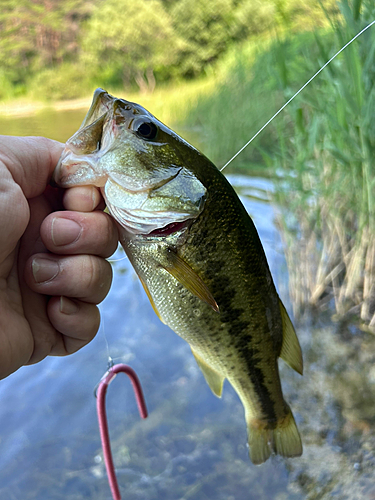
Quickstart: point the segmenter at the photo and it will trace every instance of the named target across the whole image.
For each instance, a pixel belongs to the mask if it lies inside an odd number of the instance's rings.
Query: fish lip
[[[99,178],[98,174],[91,164],[91,161],[83,156],[75,154],[69,147],[66,146],[53,172],[50,184],[55,187],[61,187],[66,188],[81,185],[93,185],[100,187],[105,184],[107,177],[102,180]],[[78,184],[77,181],[77,172],[84,170],[85,176],[89,180]]]
[[[61,187],[60,182],[61,177],[60,176],[61,172],[62,162],[66,148],[67,147],[65,147],[52,174],[51,180],[50,181],[50,185],[54,187]]]
[[[190,227],[194,220],[191,216],[186,217],[188,218],[178,221],[173,221],[166,224],[160,227],[152,228],[148,230],[143,229],[139,228],[135,229],[135,228],[128,225],[121,224],[117,221],[121,228],[127,235],[128,239],[139,239],[145,242],[149,241],[151,242],[156,240],[154,239],[165,238],[172,235],[179,233],[183,233]]]
[[[70,181],[71,180],[68,180],[73,178],[79,169],[80,170],[84,165],[86,172],[90,170],[92,174],[96,174],[95,173],[91,165],[87,162],[81,160],[79,161],[74,162],[67,164],[63,165],[71,170],[72,171],[67,174],[60,176],[59,181],[60,183],[66,185],[64,186],[69,186]],[[74,180],[74,185],[76,185],[76,183]]]

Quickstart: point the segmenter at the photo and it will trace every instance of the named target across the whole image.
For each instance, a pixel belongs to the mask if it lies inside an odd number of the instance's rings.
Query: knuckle
[[[82,274],[84,286],[87,293],[98,295],[106,294],[109,290],[111,279],[111,267],[104,259],[94,256],[85,257],[82,269]]]
[[[96,288],[101,279],[102,271],[99,262],[98,258],[92,256],[88,256],[84,258],[81,271],[83,279],[83,282],[86,288],[90,290]]]

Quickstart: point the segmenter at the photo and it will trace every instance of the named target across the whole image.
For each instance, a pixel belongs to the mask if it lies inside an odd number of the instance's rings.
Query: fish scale
[[[140,106],[111,96],[99,88],[94,95],[93,103],[80,130],[68,141],[54,174],[55,183],[63,187],[93,183],[100,187],[109,211],[120,225],[120,240],[143,286],[158,317],[187,342],[213,393],[220,398],[224,380],[228,379],[243,403],[247,425],[250,458],[256,465],[266,461],[273,451],[286,457],[299,456],[302,452],[302,444],[291,410],[283,398],[277,361],[280,356],[295,370],[302,374],[302,355],[296,334],[285,309],[277,294],[261,243],[254,224],[228,181],[210,161]]]

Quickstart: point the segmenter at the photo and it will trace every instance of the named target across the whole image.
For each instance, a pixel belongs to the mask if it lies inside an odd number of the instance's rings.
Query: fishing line
[[[222,171],[236,158],[241,154],[260,133],[275,119],[295,97],[306,88],[306,86],[314,80],[332,61],[354,41],[368,29],[375,24],[375,19],[358,33],[337,52],[306,82],[281,108],[276,112],[246,144],[219,170]]]
[[[104,317],[101,313],[101,327],[103,334],[106,347],[108,362],[108,369],[109,369],[114,365],[114,361],[111,355],[110,354],[109,342],[106,334],[105,327],[105,322]],[[100,306],[99,309],[100,311]]]
[[[103,334],[106,347],[108,362],[108,370],[114,366],[114,361],[118,358],[113,358],[110,354],[110,350],[108,338],[106,334],[104,317],[101,313],[101,327]],[[107,259],[107,260],[110,264],[121,261],[125,259],[127,259],[127,255],[124,255],[124,256],[118,259]]]
[[[117,262],[119,262],[128,258],[127,257],[125,254],[124,256],[118,259],[107,259],[107,261],[111,264]]]
[[[110,264],[124,260],[128,258],[126,254],[126,253],[124,253],[122,247],[119,244],[118,247],[114,255],[116,255],[119,251],[119,250],[123,252],[124,254],[124,255],[120,258],[115,258],[117,259],[112,258],[108,258],[107,260]]]

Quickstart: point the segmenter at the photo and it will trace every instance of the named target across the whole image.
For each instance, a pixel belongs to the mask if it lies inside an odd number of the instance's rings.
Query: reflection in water
[[[118,362],[130,363],[140,377],[150,413],[147,421],[140,421],[130,382],[119,379],[108,391],[108,415],[114,455],[123,498],[135,500],[185,499],[206,500],[367,499],[375,499],[375,416],[375,337],[357,330],[349,324],[333,324],[328,313],[321,313],[315,318],[306,318],[297,327],[305,358],[305,374],[302,378],[280,362],[284,393],[293,408],[304,445],[302,458],[286,460],[276,457],[258,468],[250,463],[246,447],[246,434],[242,405],[229,384],[225,383],[222,401],[214,397],[195,363],[188,345],[157,319],[140,284],[126,258],[114,264],[115,274],[113,288],[101,307],[103,322],[97,338],[83,350],[67,358],[49,358],[36,365],[23,368],[0,384],[0,500],[74,500],[80,498],[99,500],[110,498],[100,446],[93,390],[107,366],[107,350],[103,331],[108,339],[110,355]],[[280,294],[288,309],[287,294],[288,277],[281,238],[273,223],[275,212],[266,200],[271,187],[267,180],[230,176],[231,183],[238,184],[242,198],[258,229]],[[61,139],[69,136],[82,118],[73,112],[50,119],[61,124],[72,121],[72,128]],[[120,250],[115,258],[124,257]],[[12,133],[22,133],[12,128]]]

